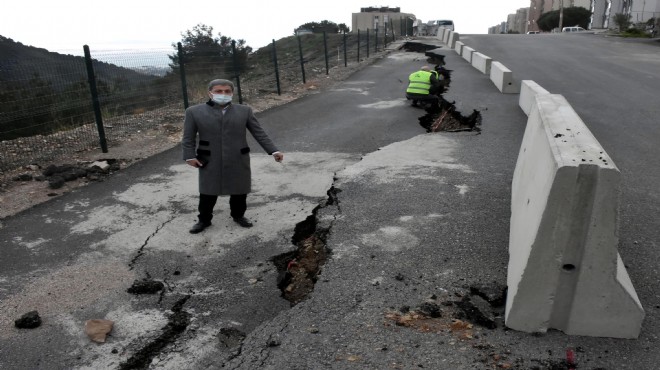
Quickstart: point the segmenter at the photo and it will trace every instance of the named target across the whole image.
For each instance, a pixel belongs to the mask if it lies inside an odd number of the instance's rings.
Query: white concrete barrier
[[[461,54],[463,58],[464,59],[469,63],[471,64],[472,63],[472,59],[473,53],[476,51],[472,48],[467,46],[465,46],[462,48],[462,52]]]
[[[437,36],[439,40],[444,40],[445,31],[449,31],[445,28],[439,28],[438,31]]]
[[[452,31],[451,31],[449,35],[449,37],[446,43],[448,46],[449,47],[453,49],[455,46],[456,42],[458,42],[460,38],[460,34],[456,32]]]
[[[521,87],[519,99],[519,105],[525,114],[529,116],[533,106],[536,104],[536,96],[540,94],[549,94],[549,92],[535,82],[531,80],[523,80],[521,83]]]
[[[450,37],[453,32],[454,31],[447,30],[443,36],[443,42],[448,45],[448,42]]]
[[[462,55],[462,52],[464,45],[462,42],[458,41],[455,43],[454,50],[458,53],[456,54]]]
[[[472,62],[473,67],[480,71],[484,74],[490,75],[491,66],[492,60],[491,58],[483,54],[475,51],[472,55],[472,59],[471,64]]]
[[[620,184],[620,172],[601,146],[562,95],[538,94],[527,124],[513,177],[510,232],[507,303],[505,324],[510,328],[527,332],[544,332],[551,327],[570,335],[627,338],[638,338],[644,316],[644,311],[618,253],[618,216]]]
[[[491,64],[490,79],[502,93],[518,93],[519,89],[515,82],[513,78],[513,73],[507,68],[499,62],[493,61]]]

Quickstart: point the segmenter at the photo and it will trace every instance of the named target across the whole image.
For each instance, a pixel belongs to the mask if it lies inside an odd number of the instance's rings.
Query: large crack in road
[[[144,369],[148,368],[154,358],[166,347],[175,341],[178,336],[184,332],[190,323],[191,319],[191,314],[182,309],[184,305],[191,296],[187,295],[177,301],[171,309],[172,313],[168,318],[168,322],[166,326],[162,328],[162,333],[156,338],[148,343],[136,352],[127,360],[119,365],[119,370]]]
[[[271,259],[278,271],[277,287],[282,291],[282,297],[288,301],[294,306],[307,298],[314,289],[322,268],[330,254],[330,250],[327,246],[326,242],[336,215],[340,212],[338,194],[341,190],[332,186],[327,192],[328,196],[327,200],[313,209],[312,214],[296,225],[291,242],[297,246],[296,250],[275,256]],[[319,221],[319,213],[322,209],[325,213],[329,211],[332,215],[330,222]]]

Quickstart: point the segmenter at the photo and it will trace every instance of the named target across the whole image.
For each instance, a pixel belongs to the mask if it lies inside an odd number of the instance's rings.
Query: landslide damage
[[[415,42],[408,42],[403,47],[404,50],[411,52],[424,52],[428,63],[432,64],[439,77],[440,87],[434,95],[439,99],[438,105],[430,104],[421,105],[425,109],[427,113],[419,118],[419,124],[429,132],[437,132],[442,131],[449,132],[472,131],[481,132],[480,128],[482,121],[482,116],[479,110],[474,110],[470,115],[466,116],[456,109],[455,102],[450,102],[444,98],[443,94],[449,90],[451,79],[451,71],[444,67],[446,64],[444,55],[435,52],[436,46]]]

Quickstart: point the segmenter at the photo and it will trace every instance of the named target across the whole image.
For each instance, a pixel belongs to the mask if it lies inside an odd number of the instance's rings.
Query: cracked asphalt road
[[[189,235],[187,229],[194,223],[197,185],[195,172],[180,161],[179,147],[127,168],[105,182],[82,188],[3,221],[0,231],[0,368],[79,369],[118,368],[165,333],[177,312],[184,314],[185,331],[173,330],[170,342],[148,357],[151,369],[215,368],[244,369],[469,369],[514,368],[561,369],[568,348],[574,349],[581,369],[645,369],[658,362],[656,326],[647,327],[640,339],[632,341],[567,336],[557,331],[535,336],[502,328],[490,329],[466,324],[454,304],[476,284],[506,283],[510,194],[510,183],[526,119],[517,105],[517,95],[501,95],[490,82],[451,50],[446,53],[447,68],[453,70],[451,87],[445,97],[466,113],[476,108],[483,113],[482,133],[426,133],[416,119],[425,112],[408,106],[403,96],[407,74],[425,64],[423,54],[394,51],[334,88],[259,114],[264,127],[287,155],[282,166],[264,154],[252,155],[254,192],[248,197],[248,217],[255,221],[253,229],[241,229],[230,220],[227,202],[219,201],[213,225],[199,235]],[[317,205],[327,201],[327,190],[335,186],[341,207],[318,211],[319,222],[333,220],[327,243],[332,252],[310,297],[292,308],[276,287],[277,271],[269,258],[294,250],[291,239],[296,224],[304,220]],[[434,330],[395,325],[387,318],[404,307],[417,307],[432,297],[446,304]],[[114,331],[103,346],[91,343],[82,332],[85,319],[103,318],[115,321]],[[163,281],[165,288],[160,295],[133,295],[126,292],[134,281],[144,279]],[[13,319],[37,308],[44,322],[39,329],[27,331],[13,328]],[[645,294],[641,302],[655,302]]]

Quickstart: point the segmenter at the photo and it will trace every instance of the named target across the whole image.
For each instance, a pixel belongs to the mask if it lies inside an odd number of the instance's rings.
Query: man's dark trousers
[[[198,208],[199,214],[198,216],[199,222],[206,223],[210,223],[213,216],[213,210],[217,201],[218,196],[214,195],[200,194],[199,204]],[[229,199],[231,217],[235,219],[239,219],[243,217],[247,208],[246,202],[247,194],[240,194],[238,195],[230,195],[230,201]]]

